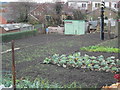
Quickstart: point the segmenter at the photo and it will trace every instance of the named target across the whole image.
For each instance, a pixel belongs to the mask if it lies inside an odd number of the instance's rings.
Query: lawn
[[[101,87],[107,84],[109,85],[117,81],[113,78],[114,74],[115,73],[110,72],[90,70],[85,68],[66,68],[59,66],[51,64],[44,64],[43,62],[48,56],[48,58],[54,55],[54,54],[58,54],[60,55],[64,54],[68,56],[69,55],[80,51],[79,48],[86,46],[98,45],[99,44],[108,41],[107,37],[104,41],[100,40],[99,35],[99,33],[94,33],[96,34],[91,34],[78,36],[74,36],[68,35],[70,36],[60,35],[53,35],[55,34],[45,35],[46,34],[35,36],[36,37],[31,37],[24,39],[16,40],[15,43],[15,48],[20,48],[20,50],[16,50],[15,53],[15,58],[17,75],[17,79],[19,79],[20,81],[21,78],[30,77],[30,79],[42,78],[45,79],[49,80],[51,82],[55,82],[60,84],[61,85],[68,84],[73,82],[77,82],[84,86],[85,87],[95,87],[93,86]],[[11,62],[12,64],[11,56],[11,52],[6,53],[2,54],[3,74],[8,73],[12,74],[11,73]],[[114,55],[117,59],[117,53],[100,53],[82,52],[81,50],[81,55],[83,55],[87,54],[90,56],[98,56],[102,55],[105,57],[103,58],[109,57]],[[3,43],[3,51],[7,51],[6,50],[11,48],[11,43]]]

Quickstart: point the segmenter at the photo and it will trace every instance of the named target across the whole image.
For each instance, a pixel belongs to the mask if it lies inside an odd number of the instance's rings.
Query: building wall
[[[0,24],[7,24],[7,21],[4,17],[0,16]]]
[[[76,35],[80,35],[85,34],[85,29],[86,29],[85,25],[85,21],[83,20],[65,20],[65,34],[69,34],[73,35],[71,34]]]
[[[81,10],[82,9],[87,10],[88,8],[88,3],[86,2],[81,2],[77,3],[77,5],[80,9]]]
[[[88,14],[88,16],[93,18],[93,20],[99,19],[97,18],[102,16],[101,15],[100,9],[96,9],[96,10]],[[118,14],[108,9],[105,9],[104,16],[108,18],[114,18],[115,19],[117,15]]]
[[[111,8],[117,10],[117,2],[112,2],[111,4]]]
[[[27,26],[29,27],[24,27],[20,28],[20,31],[25,31],[28,30],[26,31],[32,30],[35,28],[32,26]]]
[[[92,11],[98,9],[100,7],[100,3],[102,2],[92,2]]]
[[[101,2],[92,2],[92,11],[97,9],[100,8],[101,4]],[[105,2],[105,7],[111,8],[110,7],[110,2]]]
[[[88,1],[85,1],[80,0],[76,1],[68,1],[68,6],[70,6],[76,9],[79,9],[80,6],[80,11],[82,9],[90,11],[94,11],[95,10],[99,8],[101,4],[101,0],[95,1],[90,1],[92,2]],[[117,2],[116,1],[112,1],[112,4],[111,1],[105,1],[105,6],[109,8],[111,8],[117,11],[118,10],[117,6]],[[82,8],[82,4],[86,4],[86,7],[84,8]],[[90,7],[91,5],[91,10],[89,8],[89,4],[91,4]]]
[[[88,9],[88,2],[86,1],[82,1],[84,2],[68,2],[68,6],[75,8],[75,9],[86,10]]]

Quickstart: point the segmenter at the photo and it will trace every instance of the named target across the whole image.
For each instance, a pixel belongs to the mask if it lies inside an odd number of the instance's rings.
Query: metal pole
[[[104,40],[104,7],[102,5],[101,10],[101,29],[100,36],[101,40]]]
[[[12,42],[12,73],[13,85],[13,89],[16,90],[16,78],[15,65],[15,61],[14,48],[14,40],[12,40],[11,44]]]

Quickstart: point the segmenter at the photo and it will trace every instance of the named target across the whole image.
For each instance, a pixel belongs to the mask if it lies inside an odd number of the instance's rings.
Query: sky
[[[22,1],[26,1],[24,0],[0,0],[0,2],[11,2]],[[55,0],[33,0],[31,1],[40,2],[53,2]],[[65,1],[66,2],[68,0],[62,0],[60,1]]]

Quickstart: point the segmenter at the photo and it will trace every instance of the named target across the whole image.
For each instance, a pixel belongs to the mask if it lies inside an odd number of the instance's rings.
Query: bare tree
[[[10,6],[12,10],[13,15],[16,19],[18,22],[28,22],[29,20],[29,13],[31,9],[33,6],[34,5],[36,4],[32,2],[12,2],[11,1]]]
[[[56,24],[59,25],[62,23],[61,18],[62,11],[63,7],[63,4],[59,2],[56,2],[55,7],[56,19]]]
[[[80,10],[74,10],[73,13],[74,20],[84,20],[86,17],[85,13],[84,15]]]

